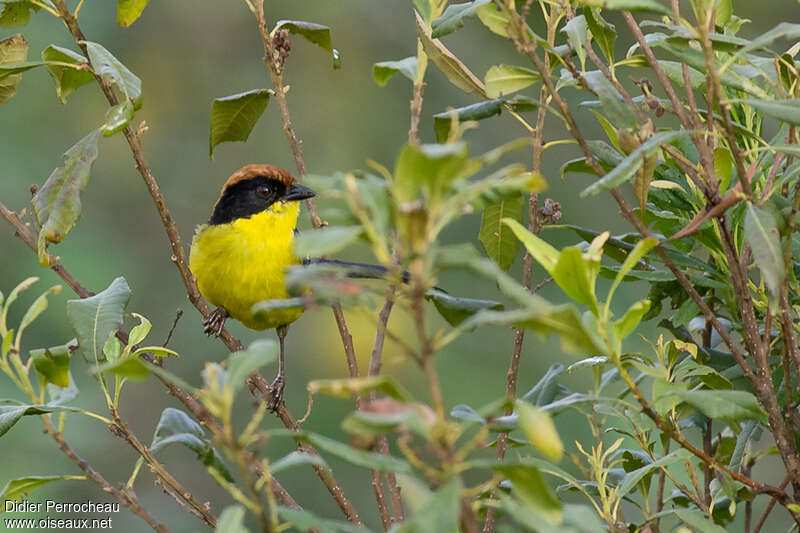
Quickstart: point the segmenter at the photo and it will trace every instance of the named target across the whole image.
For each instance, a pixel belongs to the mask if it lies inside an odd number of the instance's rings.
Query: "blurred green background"
[[[246,142],[218,145],[213,162],[208,157],[208,114],[212,99],[269,85],[260,40],[253,18],[242,2],[153,1],[135,25],[125,30],[116,26],[116,2],[87,0],[79,20],[88,39],[103,44],[143,80],[144,107],[134,117],[150,127],[143,139],[146,154],[188,248],[195,225],[205,222],[222,183],[237,168],[248,163],[271,163],[295,171],[275,103],[270,105]],[[383,89],[372,81],[372,63],[411,56],[417,51],[410,2],[266,1],[268,20],[301,19],[328,25],[343,59],[342,70],[332,71],[330,57],[313,45],[295,38],[285,76],[293,124],[302,141],[308,172],[316,174],[363,168],[369,158],[390,167],[407,137],[410,82],[398,75]],[[224,345],[203,336],[199,316],[185,297],[161,224],[121,134],[103,140],[84,199],[84,216],[63,244],[51,248],[73,275],[92,291],[103,290],[116,276],[125,276],[134,292],[128,310],[141,313],[153,321],[152,344],[162,343],[179,307],[185,311],[170,346],[182,355],[168,364],[171,371],[196,384],[204,362],[225,359]],[[61,161],[61,153],[102,122],[107,103],[94,83],[70,95],[68,106],[58,102],[50,76],[42,69],[25,73],[15,96],[0,112],[0,200],[15,211],[29,205],[29,185],[42,183]],[[478,406],[503,396],[513,331],[493,327],[465,335],[437,356],[448,407],[461,403]],[[287,404],[298,417],[305,409],[307,380],[348,375],[341,344],[329,309],[310,310],[289,330]],[[33,417],[22,421],[0,440],[0,485],[18,476],[76,473],[76,469],[41,432],[41,423]],[[544,171],[550,189],[543,194],[562,203],[563,222],[614,232],[628,232],[609,196],[577,198],[590,177],[571,175],[561,182],[558,168],[574,151],[546,152]],[[65,436],[75,449],[114,484],[125,481],[135,461],[135,453],[96,422],[70,415]],[[0,223],[0,288],[5,294],[26,276],[37,275],[42,280],[13,307],[9,322],[14,326],[35,294],[60,281],[52,272],[39,266],[33,253]],[[444,41],[480,78],[492,64],[522,62],[504,40],[488,32],[475,20],[467,20],[466,27]],[[163,407],[181,407],[154,381],[126,386],[121,411],[143,441],[149,441]],[[231,499],[214,484],[188,449],[165,449],[162,459],[200,501],[210,500],[217,514]],[[453,88],[431,64],[420,129],[423,141],[434,142],[431,114],[475,102],[473,97]],[[24,350],[61,344],[73,337],[63,313],[71,292],[66,287],[24,338]],[[146,506],[173,531],[202,531],[206,526],[176,507],[143,471],[135,490]],[[552,363],[576,360],[560,351],[559,343],[526,336],[518,391],[525,393]],[[310,469],[296,469],[279,478],[299,502],[324,516],[340,518],[338,510]],[[797,21],[799,13],[796,0],[736,3],[736,14],[754,20],[742,32],[751,37],[782,21]],[[0,39],[20,31],[29,40],[31,60],[50,43],[77,50],[63,24],[43,11],[24,29],[0,29]],[[331,460],[334,471],[364,519],[378,525],[368,473]],[[466,134],[473,153],[479,153],[525,133],[505,114],[482,123],[480,129]],[[305,428],[345,438],[338,425],[353,403],[326,399],[316,402]],[[384,369],[421,398],[428,398],[422,374],[389,342],[384,353]],[[107,500],[97,487],[89,482],[72,481],[55,484],[34,495],[33,500]],[[438,282],[453,294],[499,298],[493,283],[453,271]],[[364,310],[347,312],[363,370],[372,345],[374,329]],[[71,367],[82,393],[75,403],[100,410],[101,399],[80,358]],[[570,451],[575,440],[592,439],[580,416],[565,413],[556,422]],[[476,213],[457,222],[444,235],[449,242],[476,241],[480,218]],[[124,509],[113,521],[117,531],[144,531],[145,524]],[[628,285],[617,303],[621,306],[646,296],[645,285]],[[274,442],[263,450],[273,460],[292,448],[287,442]],[[4,376],[0,380],[0,398],[23,399]],[[601,134],[588,112],[577,114],[591,138]],[[398,311],[389,325],[402,337],[410,322]],[[576,242],[571,234],[551,232],[544,237],[558,245]],[[577,389],[588,384],[588,375],[565,375],[564,383]],[[248,342],[260,335],[229,322],[232,333]],[[551,116],[546,137],[551,140],[565,133]],[[548,286],[541,293],[555,302],[564,299],[556,287]],[[369,259],[362,248],[338,254],[343,258]],[[241,398],[243,420],[252,409],[249,399]],[[623,54],[631,39],[622,37],[617,50]],[[653,339],[657,330],[650,324],[642,332]],[[520,276],[521,253],[511,273]],[[528,164],[529,154],[517,154],[517,160]]]

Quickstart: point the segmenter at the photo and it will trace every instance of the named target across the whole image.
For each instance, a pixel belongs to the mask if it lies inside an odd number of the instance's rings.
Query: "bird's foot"
[[[219,337],[221,334],[225,324],[225,322],[229,315],[227,311],[224,307],[220,306],[215,308],[203,323],[204,327],[204,332],[209,336]]]
[[[271,392],[270,397],[267,401],[268,410],[275,414],[283,403],[283,396],[285,385],[284,377],[279,375],[274,380],[271,384],[270,387]]]

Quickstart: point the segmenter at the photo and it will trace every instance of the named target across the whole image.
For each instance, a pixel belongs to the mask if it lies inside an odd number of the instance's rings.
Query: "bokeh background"
[[[265,161],[295,171],[275,104],[270,105],[246,142],[218,145],[213,161],[208,158],[208,124],[211,99],[270,85],[255,21],[242,2],[153,1],[134,25],[126,30],[115,25],[116,2],[88,0],[79,19],[87,38],[103,44],[143,80],[144,105],[134,120],[148,122],[143,141],[148,158],[187,248],[195,226],[205,221],[226,177],[243,164]],[[285,77],[290,86],[289,105],[309,172],[317,174],[364,168],[369,158],[391,168],[408,132],[410,83],[399,75],[381,89],[372,80],[372,63],[405,58],[417,51],[410,1],[266,1],[268,20],[301,19],[328,25],[343,59],[342,70],[332,71],[330,57],[313,45],[295,38]],[[170,344],[182,357],[168,364],[171,371],[196,384],[204,361],[225,359],[225,346],[202,335],[200,317],[188,302],[171,259],[167,239],[122,135],[103,140],[84,199],[84,216],[63,244],[51,248],[73,275],[91,290],[101,291],[117,276],[125,276],[134,292],[128,310],[146,315],[153,323],[152,344],[162,343],[179,307],[185,311]],[[0,112],[0,200],[16,211],[30,204],[29,185],[42,183],[61,161],[61,153],[102,122],[107,103],[94,83],[83,87],[62,106],[47,72],[40,69],[25,73],[15,96]],[[513,337],[511,329],[487,328],[462,337],[437,356],[447,406],[465,403],[476,407],[502,396]],[[288,339],[288,406],[298,416],[305,410],[308,379],[345,377],[348,371],[330,310],[309,311],[292,327]],[[22,421],[0,440],[0,484],[19,476],[76,473],[76,469],[41,432],[41,423],[34,416]],[[578,198],[589,176],[559,177],[559,167],[574,151],[547,151],[543,171],[550,185],[546,195],[562,203],[563,222],[615,232],[628,232],[609,196]],[[73,447],[112,482],[123,483],[136,460],[132,450],[94,421],[71,415],[65,435]],[[42,278],[9,313],[14,325],[36,294],[61,280],[38,265],[35,255],[0,223],[0,288],[5,294],[26,276]],[[512,48],[473,19],[444,41],[480,78],[493,63],[522,64]],[[149,441],[163,407],[180,407],[158,383],[128,384],[122,399],[122,413],[144,441]],[[161,459],[201,501],[209,500],[217,513],[230,502],[187,449],[165,449]],[[475,102],[474,97],[454,88],[430,65],[420,130],[423,141],[434,142],[431,114]],[[527,335],[521,364],[519,390],[524,394],[553,363],[574,361],[556,342]],[[24,350],[61,344],[73,337],[65,317],[65,301],[73,296],[66,287],[24,338]],[[206,527],[162,494],[145,471],[135,486],[140,499],[173,531],[200,531]],[[780,22],[800,19],[796,0],[775,0],[768,2],[736,1],[736,14],[753,20],[742,32],[751,37]],[[338,510],[310,469],[295,469],[279,479],[300,503],[327,517],[340,518]],[[29,41],[32,60],[50,43],[77,50],[63,24],[43,11],[24,29],[0,29],[0,39],[21,31]],[[368,524],[378,525],[368,472],[330,460],[338,478]],[[466,136],[475,154],[525,133],[505,114],[486,121]],[[305,428],[345,438],[338,425],[352,406],[350,401],[317,400]],[[422,374],[389,342],[384,352],[385,370],[421,398],[428,398]],[[71,481],[55,484],[35,494],[33,500],[106,501],[105,496],[90,482]],[[453,294],[498,298],[494,284],[462,272],[450,272],[439,282]],[[362,310],[347,312],[359,359],[365,369],[375,331]],[[71,369],[82,392],[76,404],[100,409],[101,399],[83,361],[76,357]],[[565,443],[574,452],[574,440],[592,440],[580,416],[564,413],[557,422]],[[480,216],[465,216],[445,232],[447,241],[476,243]],[[124,509],[113,521],[116,531],[145,531],[145,524]],[[619,295],[620,307],[645,296],[646,286],[629,284]],[[411,329],[402,313],[394,313],[389,325],[401,336]],[[291,449],[289,443],[269,443],[264,450],[273,460]],[[588,385],[588,375],[565,375],[563,383],[576,389]],[[560,246],[576,242],[572,234],[549,232],[545,237]],[[590,113],[578,115],[592,138],[601,135]],[[2,375],[0,398],[23,398]],[[229,322],[232,333],[247,342],[260,335]],[[343,258],[369,259],[366,250],[356,247],[339,254]],[[557,287],[547,286],[541,294],[554,301],[564,300]],[[548,140],[563,135],[563,130],[549,117]],[[624,34],[617,44],[621,54],[631,42]],[[244,418],[252,409],[245,397],[240,404]],[[658,330],[648,325],[642,332],[653,339]],[[521,253],[511,271],[519,277]],[[527,164],[528,153],[515,156]]]

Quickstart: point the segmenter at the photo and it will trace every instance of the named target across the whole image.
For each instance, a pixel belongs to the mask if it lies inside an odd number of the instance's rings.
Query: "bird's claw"
[[[226,309],[220,306],[214,309],[208,317],[203,323],[204,327],[204,333],[209,336],[219,337],[221,335],[225,322],[229,315]]]
[[[283,376],[277,376],[271,384],[270,387],[271,393],[269,398],[267,401],[267,406],[271,413],[276,413],[283,403],[283,396],[285,385],[285,381]]]

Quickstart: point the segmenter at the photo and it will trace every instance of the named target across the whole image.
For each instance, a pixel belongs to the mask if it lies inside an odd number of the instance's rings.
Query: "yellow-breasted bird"
[[[255,330],[276,329],[280,345],[278,374],[272,384],[273,395],[269,406],[274,412],[281,403],[285,382],[284,359],[284,340],[289,324],[298,319],[303,308],[276,309],[255,315],[251,310],[253,305],[263,300],[288,298],[284,278],[286,268],[301,262],[293,255],[293,242],[300,208],[299,201],[316,196],[314,191],[298,183],[288,171],[272,165],[252,164],[239,169],[225,182],[208,223],[197,227],[190,251],[190,268],[197,281],[200,292],[216,308],[204,323],[206,334],[219,335],[228,316]]]

